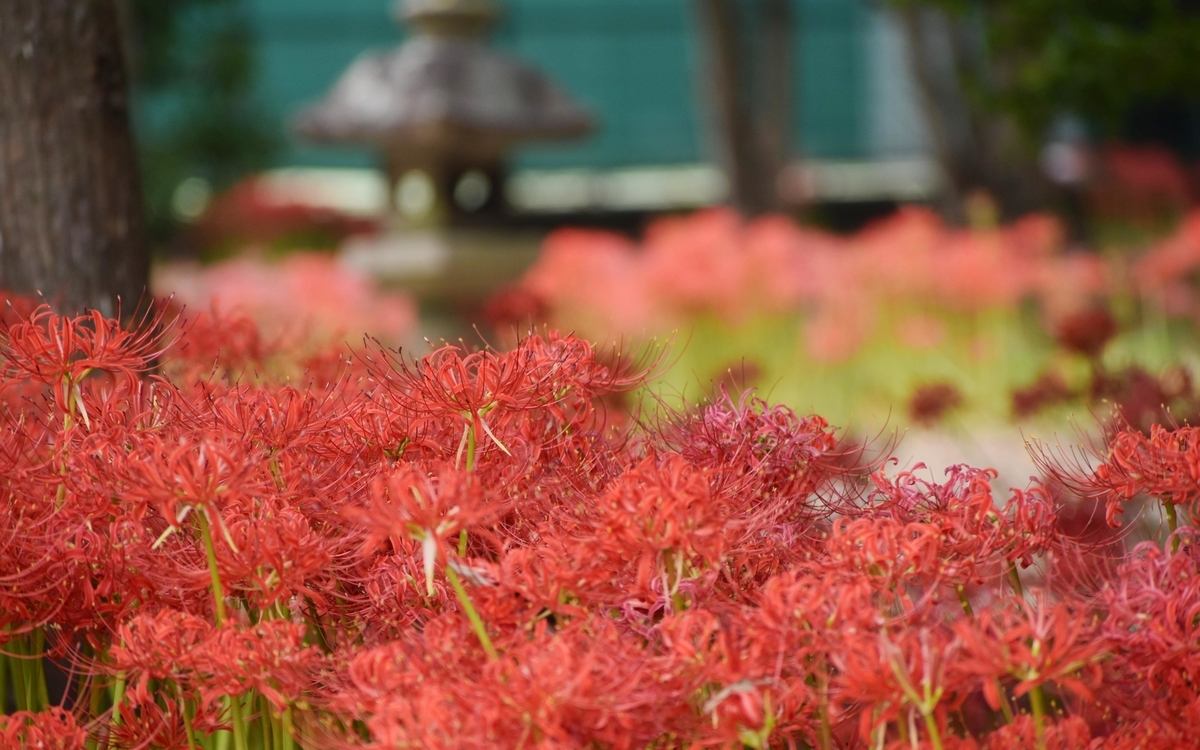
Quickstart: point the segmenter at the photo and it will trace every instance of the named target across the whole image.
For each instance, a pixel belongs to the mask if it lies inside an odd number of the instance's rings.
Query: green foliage
[[[1176,98],[1194,99],[1200,87],[1200,3],[1195,0],[931,0],[893,0],[899,5],[923,5],[941,8],[962,19],[971,15],[982,19],[987,31],[988,48],[987,81],[966,81],[973,92],[986,92],[986,103],[1012,114],[1028,135],[1040,138],[1053,116],[1064,111],[1073,112],[1111,132],[1115,130],[1132,105],[1142,102]]]
[[[171,209],[172,194],[180,182],[190,177],[201,177],[219,191],[247,173],[268,166],[281,146],[281,125],[263,111],[255,99],[254,29],[242,0],[131,0],[133,77],[137,98],[137,133],[143,183],[152,238],[162,242],[178,228]]]

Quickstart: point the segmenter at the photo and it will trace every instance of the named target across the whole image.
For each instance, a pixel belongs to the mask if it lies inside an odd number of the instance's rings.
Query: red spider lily
[[[909,414],[915,423],[925,426],[932,426],[943,420],[948,414],[962,405],[964,399],[960,390],[952,384],[939,382],[921,385],[914,392],[908,403]]]
[[[414,627],[419,627],[431,617],[447,609],[452,596],[445,586],[435,581],[432,595],[428,590],[420,553],[420,544],[401,539],[402,546],[392,555],[380,556],[365,574],[364,589],[369,607],[370,616],[367,620],[364,636],[370,644],[385,642]]]
[[[1019,419],[1034,416],[1046,408],[1069,401],[1075,394],[1058,372],[1043,372],[1032,384],[1024,388],[1015,390],[1012,394],[1012,414]]]
[[[6,331],[9,326],[27,321],[41,305],[38,300],[27,296],[14,294],[6,290],[0,290],[0,332]]]
[[[130,501],[138,508],[152,507],[174,527],[180,526],[193,510],[201,510],[212,515],[228,508],[247,505],[256,492],[269,492],[270,485],[262,477],[263,454],[249,450],[242,441],[221,433],[198,434],[180,434],[166,438],[154,434],[144,435],[133,448],[133,460],[125,460],[125,491]]]
[[[1196,428],[1185,427],[1169,430],[1157,425],[1152,428],[1149,437],[1139,432],[1121,431],[1109,443],[1109,460],[1097,467],[1089,484],[1107,494],[1107,518],[1110,525],[1119,526],[1118,516],[1122,513],[1121,503],[1143,492],[1166,502],[1191,507],[1200,496],[1200,442]]]
[[[0,746],[7,748],[25,748],[41,750],[83,750],[87,739],[87,729],[78,725],[74,716],[61,708],[56,707],[40,713],[21,711],[5,716],[0,714]]]
[[[253,689],[280,710],[299,697],[310,683],[308,671],[316,666],[317,650],[304,645],[304,627],[296,623],[272,619],[251,625],[227,625],[213,631],[212,635],[193,652],[191,661],[196,671],[204,675],[204,681],[198,686],[201,705],[210,705],[223,696],[238,696]]]
[[[544,320],[548,311],[547,303],[531,291],[517,286],[510,286],[502,289],[488,299],[482,312],[483,318],[496,332],[502,334],[526,330]]]
[[[606,747],[633,749],[645,746],[664,733],[679,717],[663,706],[661,686],[653,685],[640,650],[625,643],[617,629],[598,620],[528,642],[485,670],[482,680],[496,688],[497,702],[494,731],[499,735],[517,738],[525,735],[530,746],[569,747],[585,736]]]
[[[182,705],[177,696],[167,695],[151,696],[147,695],[134,698],[115,707],[113,711],[116,721],[102,730],[108,734],[109,746],[116,748],[189,748],[195,741],[189,739],[189,723],[193,737],[198,734],[211,731],[220,726],[215,714],[202,708],[196,709],[188,705]],[[185,711],[194,714],[185,718]]]
[[[1049,683],[1085,702],[1090,702],[1101,677],[1099,662],[1105,651],[1105,644],[1094,636],[1097,623],[1084,618],[1064,604],[1052,604],[1043,600],[1032,604],[1024,599],[1017,604],[984,611],[971,620],[956,622],[955,633],[962,641],[964,654],[958,666],[962,672],[982,678],[982,690],[993,710],[1000,708],[1001,698],[997,690],[998,680],[1010,678],[1017,680],[1014,695],[1019,696]]]
[[[222,312],[214,308],[209,312],[202,312],[186,319],[180,316],[178,326],[180,333],[168,351],[169,356],[168,369],[181,385],[189,385],[199,378],[215,376],[234,378],[264,368],[267,361],[279,352],[279,344],[265,340],[252,319],[246,315]]]
[[[1061,320],[1055,333],[1055,338],[1063,348],[1090,358],[1097,358],[1117,332],[1117,323],[1109,312],[1101,308],[1093,308],[1074,313]]]
[[[1047,723],[1042,744],[1047,750],[1075,750],[1079,748],[1098,747],[1091,743],[1092,737],[1091,729],[1080,716],[1064,716]],[[1034,719],[1027,715],[1018,715],[1009,723],[989,734],[982,750],[1007,750],[1011,748],[1039,747]],[[1099,747],[1110,748],[1115,746],[1108,741]],[[1137,747],[1151,747],[1145,744]]]
[[[826,548],[829,558],[826,567],[831,573],[864,577],[877,580],[879,589],[891,589],[904,581],[923,582],[935,582],[942,573],[946,563],[943,557],[939,529],[928,524],[911,523],[902,525],[888,519],[839,519],[835,523]]]
[[[253,626],[228,625],[215,629],[209,622],[182,612],[164,611],[153,617],[141,616],[120,630],[117,643],[111,650],[114,671],[123,671],[130,681],[128,695],[133,707],[143,707],[154,704],[155,696],[148,688],[150,679],[169,679],[186,690],[189,696],[197,690],[199,711],[215,711],[217,700],[224,696],[236,696],[252,689],[281,709],[300,694],[308,683],[307,670],[315,665],[316,652],[303,645],[303,627],[283,621],[265,621]]]
[[[411,363],[402,358],[388,358],[396,365],[395,369],[374,368],[373,372],[382,382],[395,384],[408,408],[432,417],[457,418],[465,421],[464,429],[473,429],[478,440],[488,437],[499,447],[505,450],[487,422],[487,415],[494,410],[515,411],[530,409],[553,400],[554,395],[538,388],[540,384],[530,378],[532,359],[527,349],[501,354],[485,351],[464,355],[458,347],[446,346],[421,359]]]
[[[1145,718],[1119,724],[1112,733],[1105,737],[1094,739],[1090,747],[1102,748],[1104,750],[1172,750],[1176,748],[1185,747],[1194,742],[1194,731],[1180,731],[1159,723],[1151,719]]]
[[[217,546],[216,555],[223,578],[229,583],[231,590],[241,592],[258,609],[266,610],[297,595],[322,598],[315,588],[326,588],[321,582],[331,570],[333,559],[325,539],[311,528],[309,519],[295,509],[274,507],[269,503],[260,501],[256,508],[224,517],[224,525],[232,544]]]
[[[801,657],[789,653],[785,664],[781,660],[785,645],[755,639],[766,634],[750,629],[735,616],[719,616],[705,610],[691,610],[664,619],[658,629],[667,652],[656,661],[655,670],[661,683],[680,699],[690,697],[699,721],[689,730],[701,736],[703,744],[724,745],[736,742],[753,747],[764,747],[776,729],[787,731],[790,736],[813,738],[812,715],[816,701],[810,688],[792,672],[793,661]]]
[[[592,507],[563,523],[573,532],[572,553],[578,562],[580,579],[598,594],[605,591],[609,601],[643,607],[681,606],[685,597],[695,598],[699,588],[708,585],[726,557],[726,538],[722,530],[736,527],[737,522],[729,518],[729,508],[712,499],[706,472],[694,468],[677,454],[646,458],[617,478]]]
[[[920,479],[913,472],[902,472],[892,481],[877,473],[874,478],[876,489],[869,511],[932,524],[938,528],[947,561],[964,566],[964,575],[973,579],[989,561],[1028,566],[1033,556],[1047,550],[1055,540],[1055,511],[1049,496],[1044,489],[1036,485],[1025,491],[1014,490],[1011,499],[1003,506],[997,509],[990,484],[997,474],[991,470],[977,470],[962,466],[948,468],[949,481],[940,485]]]
[[[411,737],[420,731],[425,738],[437,737],[447,722],[465,723],[477,719],[481,706],[474,703],[470,711],[458,712],[454,710],[452,689],[456,686],[469,689],[477,697],[495,696],[495,691],[479,691],[481,651],[462,647],[472,642],[465,623],[458,617],[443,617],[432,621],[421,631],[407,630],[383,646],[355,652],[344,672],[345,687],[331,696],[332,708],[349,716],[363,717],[379,743],[399,742],[391,738]],[[468,743],[481,739],[464,732],[461,736]],[[452,733],[439,739],[443,746],[454,738]]]
[[[590,342],[573,334],[563,335],[556,331],[550,331],[544,336],[531,335],[518,342],[518,350],[528,351],[536,381],[544,380],[555,384],[555,390],[560,400],[569,395],[574,398],[593,399],[604,395],[632,390],[652,378],[662,360],[653,347],[646,347],[639,356],[628,356],[619,349],[607,352],[597,351]]]
[[[28,372],[0,373],[0,620],[6,657],[0,677],[26,707],[45,707],[37,681],[39,653],[75,668],[85,696],[67,695],[75,724],[109,749],[218,743],[211,733],[240,731],[245,738],[296,736],[304,747],[707,747],[932,748],[995,748],[1034,744],[1122,748],[1190,746],[1200,719],[1195,612],[1200,611],[1195,536],[1185,525],[1166,543],[1124,552],[1128,531],[1096,544],[1069,536],[1055,500],[1039,485],[1004,496],[993,490],[995,472],[955,466],[942,483],[850,465],[828,424],[742,395],[662,419],[651,430],[633,419],[608,421],[611,394],[639,383],[646,370],[574,338],[548,334],[523,340],[512,353],[436,352],[427,363],[341,362],[322,385],[297,386],[299,370],[277,350],[249,371],[180,384],[169,377],[84,377],[70,393],[77,420]],[[1103,477],[1087,471],[1091,496],[1169,492],[1172,502],[1195,503],[1190,432],[1114,437]],[[46,712],[0,719],[0,744],[38,742],[55,720]],[[1020,597],[1009,595],[1008,571],[1037,561]],[[205,372],[184,353],[166,365],[169,374]],[[1051,704],[1034,722],[1018,713],[1036,694]],[[1006,703],[1019,714],[1005,726],[984,707]],[[464,436],[476,438],[471,470]]]
[[[1141,545],[1132,559],[1120,568],[1113,582],[1099,597],[1109,616],[1099,625],[1112,654],[1112,667],[1118,674],[1130,676],[1128,695],[1114,696],[1131,714],[1148,713],[1164,724],[1189,732],[1200,718],[1200,665],[1200,638],[1195,615],[1200,609],[1200,568],[1194,540],[1189,534],[1188,543],[1176,554],[1167,554],[1155,545]]]
[[[816,492],[844,473],[834,463],[837,440],[826,422],[818,416],[801,418],[784,406],[771,406],[745,392],[736,403],[726,392],[719,400],[666,425],[661,439],[690,462],[710,470],[714,491],[730,502],[745,503],[741,512],[753,528],[768,528],[779,523],[813,523],[820,514],[807,500]]]
[[[323,446],[311,437],[329,428],[332,417],[332,404],[288,386],[268,391],[242,386],[237,386],[212,394],[206,405],[211,411],[210,419],[215,427],[228,434],[241,436],[274,456],[291,448],[300,447],[310,450],[320,450]]]
[[[850,705],[861,704],[873,707],[871,711],[858,711],[860,736],[864,742],[872,742],[887,722],[902,721],[913,731],[918,720],[924,724],[924,733],[931,738],[945,734],[947,714],[961,702],[963,684],[955,675],[955,667],[961,645],[945,628],[913,628],[892,635],[887,630],[849,634],[844,649],[830,656],[838,671],[837,682],[840,699]]]
[[[150,680],[170,679],[177,684],[185,684],[191,681],[195,671],[195,652],[212,636],[213,626],[208,620],[176,610],[163,610],[155,615],[138,615],[129,622],[121,625],[109,653],[113,661],[112,670],[125,675],[129,685],[129,694],[138,704],[153,703],[153,697],[149,688]]]
[[[588,626],[541,637],[509,653],[503,660],[489,663],[483,672],[455,672],[427,662],[428,657],[398,658],[394,650],[379,654],[382,660],[372,660],[371,689],[360,693],[373,737],[384,746],[418,745],[424,747],[490,747],[501,737],[514,747],[570,747],[589,736],[607,747],[642,748],[670,729],[678,714],[663,703],[650,674],[643,673],[639,651],[610,626],[597,621]],[[355,684],[366,687],[366,674],[359,670]]]
[[[718,530],[726,524],[725,511],[712,501],[706,475],[677,454],[666,454],[661,457],[647,458],[618,478],[599,501],[595,510],[601,517],[597,521],[613,544],[630,551],[642,549],[655,551],[676,550],[687,556],[697,555],[712,563],[720,562],[725,541]]]
[[[149,369],[154,361],[166,350],[162,337],[163,316],[161,312],[148,314],[132,331],[123,330],[119,321],[106,318],[97,311],[75,317],[62,317],[54,313],[49,306],[43,305],[33,312],[27,320],[9,326],[0,346],[0,356],[4,362],[2,372],[4,377],[13,380],[32,380],[49,385],[67,384],[74,386],[92,371],[101,370],[130,380]]]
[[[385,476],[376,478],[371,487],[369,507],[346,509],[345,514],[368,529],[364,548],[368,550],[393,537],[407,537],[420,542],[428,594],[432,596],[434,565],[447,539],[479,528],[502,513],[503,505],[487,501],[480,482],[469,473],[443,462],[429,464],[419,463],[398,467]],[[393,548],[398,549],[403,545],[393,542]]]
[[[578,580],[574,567],[569,568],[550,550],[538,550],[525,548],[508,551],[502,558],[497,583],[497,594],[517,595],[527,603],[528,609],[541,619],[548,612],[559,620],[583,616],[587,610],[570,592]]]
[[[458,347],[446,346],[415,362],[388,356],[367,362],[368,373],[381,384],[401,408],[418,416],[416,427],[426,429],[429,422],[461,423],[458,457],[468,445],[478,445],[479,451],[490,445],[507,455],[511,452],[505,441],[503,423],[535,409],[546,410],[563,420],[584,418],[592,412],[591,399],[614,391],[627,390],[645,381],[647,370],[619,359],[613,367],[599,362],[588,342],[555,334],[546,339],[534,335],[520,341],[512,351],[497,354],[487,350],[464,355]]]

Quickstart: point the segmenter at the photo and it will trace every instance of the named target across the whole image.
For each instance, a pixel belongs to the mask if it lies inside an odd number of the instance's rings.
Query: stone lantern
[[[352,63],[325,98],[300,111],[294,123],[299,134],[311,142],[368,144],[379,150],[401,229],[484,225],[504,213],[504,156],[520,142],[572,138],[587,134],[592,129],[591,115],[534,67],[488,47],[482,36],[497,15],[493,0],[399,0],[394,14],[415,29],[412,37],[392,51],[364,54]]]

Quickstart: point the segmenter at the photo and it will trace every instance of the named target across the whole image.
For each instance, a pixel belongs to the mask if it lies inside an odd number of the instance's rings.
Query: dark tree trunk
[[[39,293],[63,313],[95,308],[114,316],[119,305],[125,314],[130,314],[146,292],[148,260],[134,150],[130,128],[128,90],[117,15],[113,0],[0,0],[0,287],[22,293]]]
[[[922,96],[922,102],[938,159],[948,181],[942,208],[948,219],[960,223],[966,220],[965,201],[975,191],[985,191],[995,202],[1002,217],[1008,219],[1046,207],[1053,199],[1053,190],[1040,173],[1031,145],[1022,142],[1014,123],[1002,114],[983,111],[968,95],[963,83],[970,77],[976,86],[987,87],[998,66],[987,59],[981,26],[968,17],[952,17],[938,9],[919,4],[907,4],[899,10],[906,33],[912,70]]]
[[[791,92],[792,30],[789,0],[758,0],[750,6],[737,0],[696,0],[704,61],[700,68],[700,88],[710,112],[711,133],[719,162],[729,182],[730,203],[745,215],[754,216],[781,208],[777,182],[788,156]]]
[[[771,179],[771,209],[781,208],[778,186],[779,173],[786,167],[791,156],[791,129],[794,115],[793,106],[795,36],[791,4],[792,0],[761,0],[762,9],[761,24],[762,53],[759,61],[761,84],[758,129],[761,159]]]

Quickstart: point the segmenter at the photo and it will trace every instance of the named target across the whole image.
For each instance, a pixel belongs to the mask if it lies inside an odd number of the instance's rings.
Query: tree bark
[[[129,95],[117,13],[113,0],[1,0],[0,5],[0,289],[41,295],[64,314],[94,307],[109,316],[132,313],[146,294],[149,261],[129,113]]]

